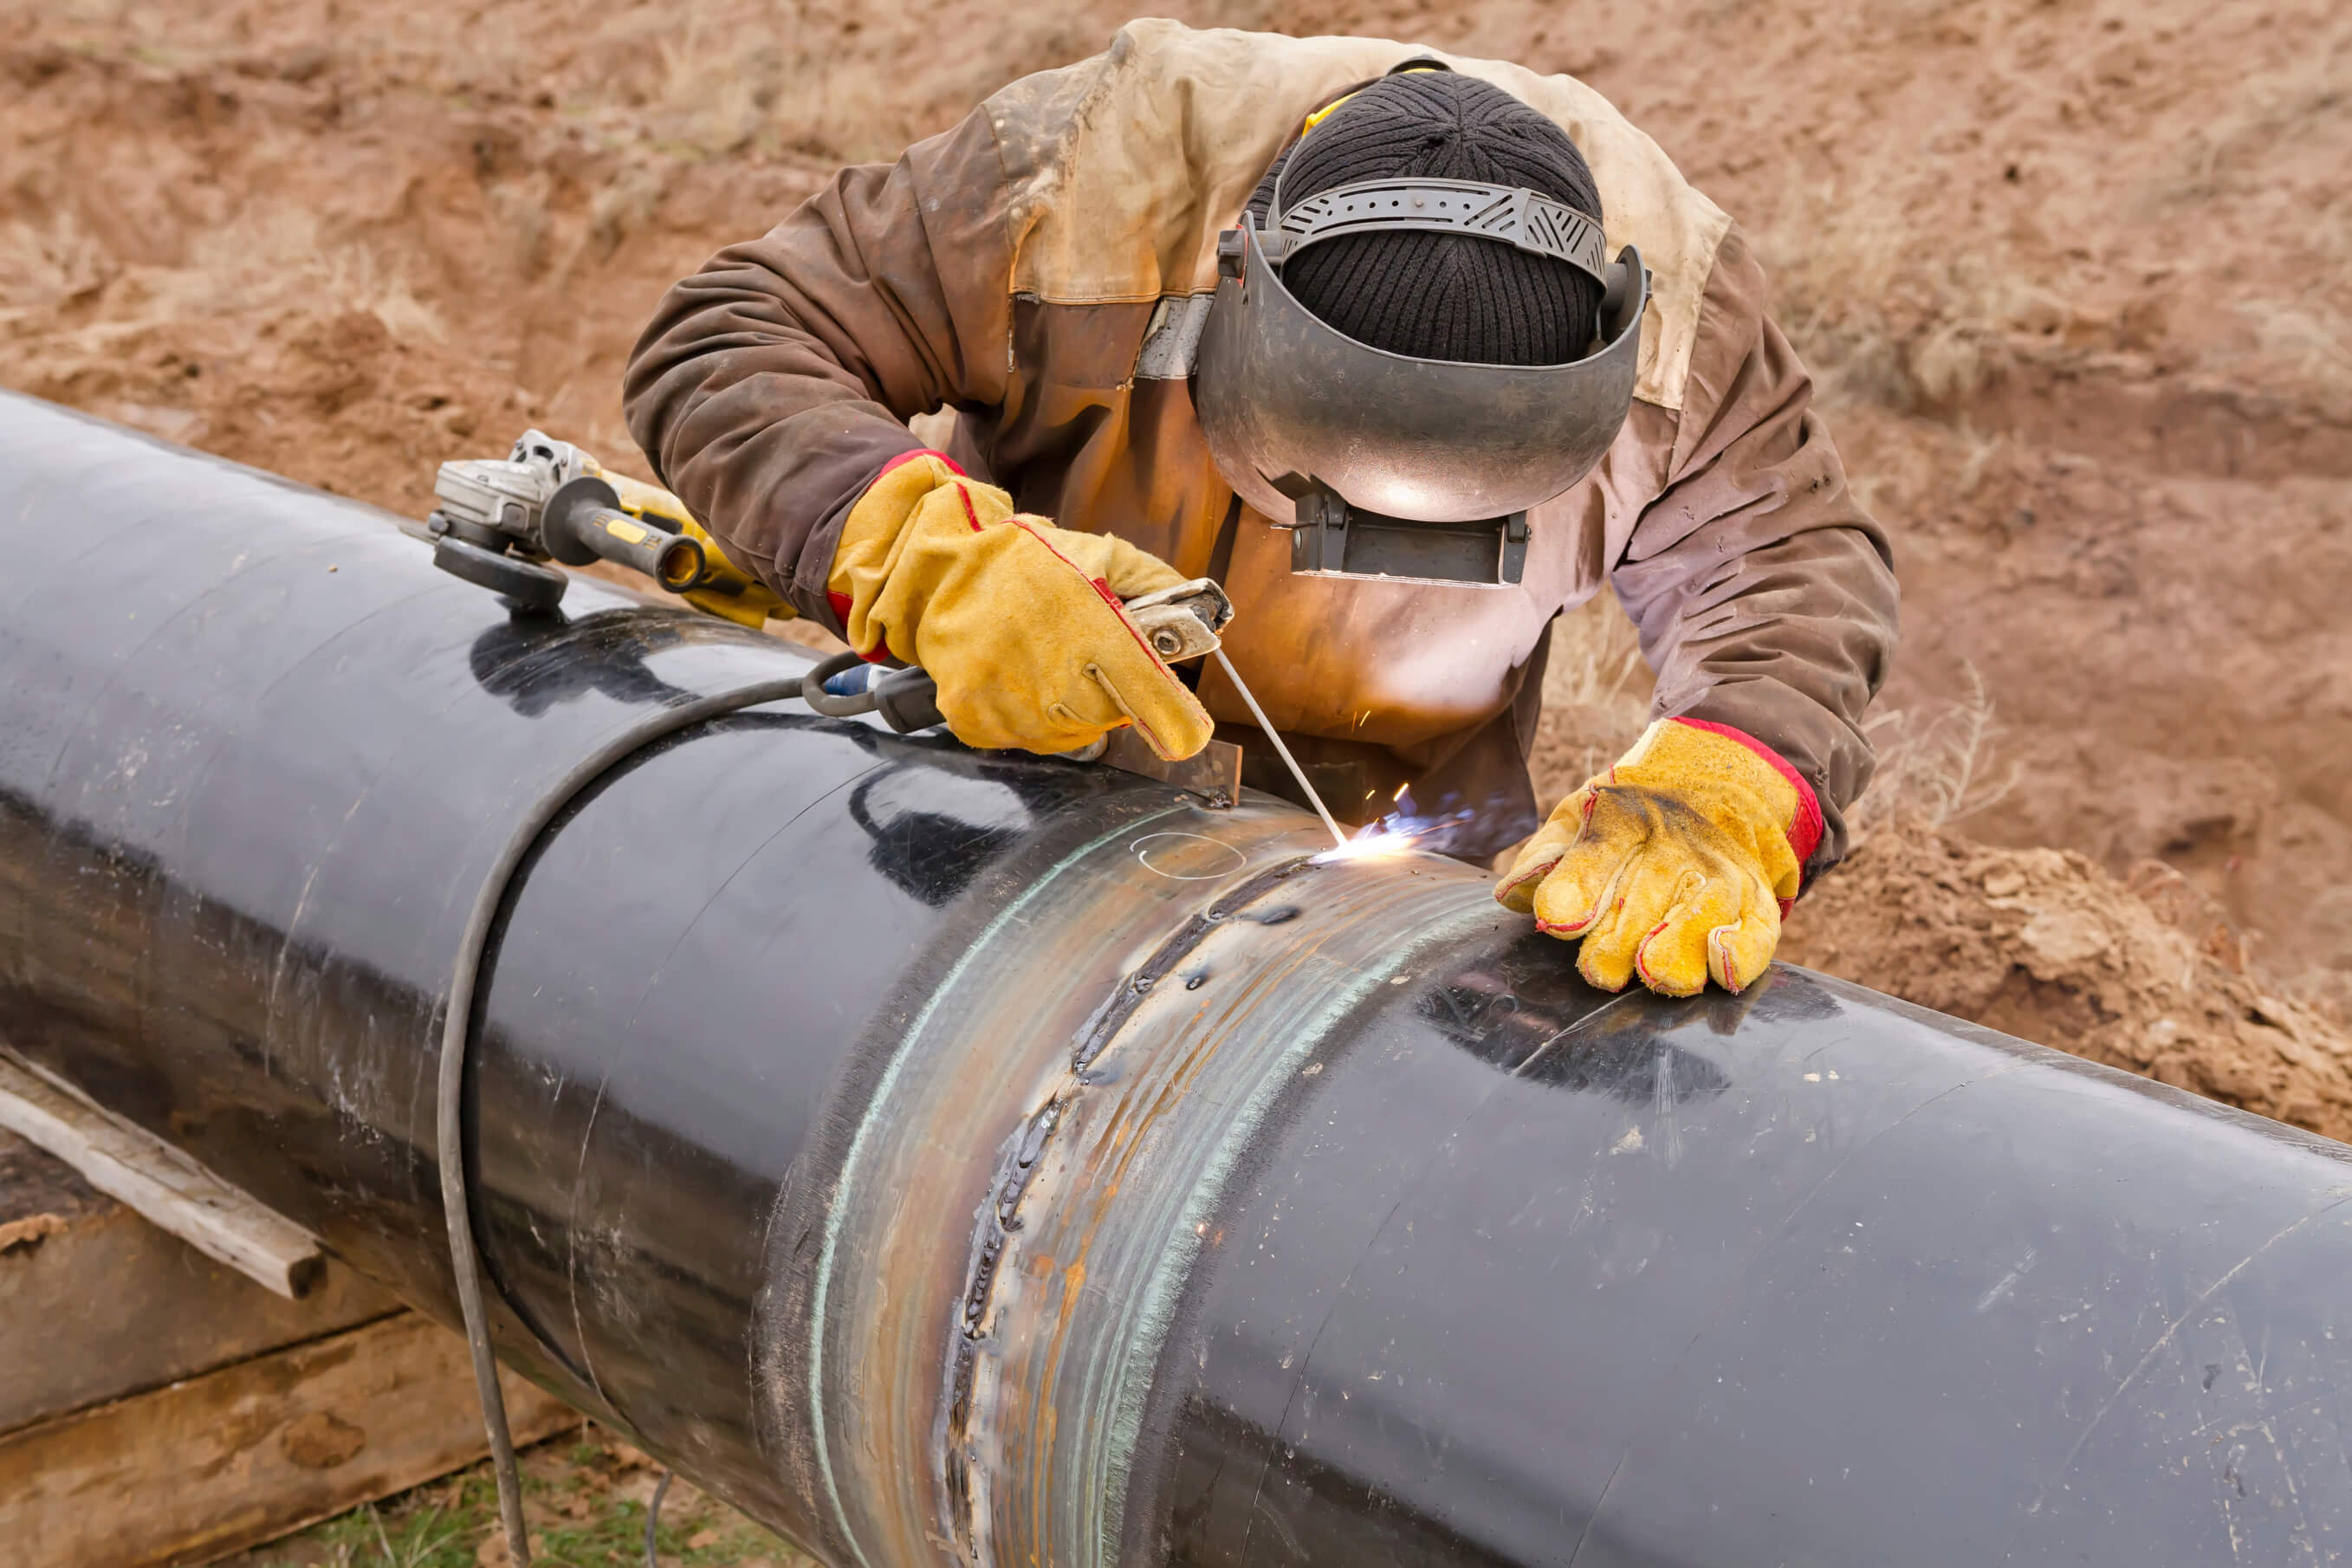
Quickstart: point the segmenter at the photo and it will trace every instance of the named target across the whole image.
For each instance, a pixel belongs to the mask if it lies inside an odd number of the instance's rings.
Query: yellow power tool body
[[[583,449],[530,429],[513,446],[508,458],[445,461],[436,477],[436,509],[427,520],[426,533],[436,541],[436,563],[452,574],[499,592],[521,609],[549,610],[561,601],[567,580],[553,563],[578,566],[601,559],[641,574],[698,608],[754,629],[796,614],[782,598],[729,560],[720,546],[673,494],[612,471]]]
[[[672,493],[652,485],[597,467],[594,471],[615,491],[622,510],[656,528],[692,539],[702,547],[706,570],[692,586],[678,592],[688,604],[706,612],[757,630],[769,619],[796,619],[797,612],[783,599],[755,578],[734,565],[708,531]],[[582,458],[592,466],[596,461],[583,452]]]

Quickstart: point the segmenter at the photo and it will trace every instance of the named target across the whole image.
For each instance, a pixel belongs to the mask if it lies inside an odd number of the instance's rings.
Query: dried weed
[[[320,313],[364,312],[376,316],[395,337],[445,338],[438,314],[416,297],[405,269],[362,242],[329,240],[315,216],[299,210],[280,209],[252,222],[209,231],[198,238],[192,254],[191,285],[250,307],[309,308]]]
[[[766,154],[794,153],[832,162],[855,163],[890,158],[909,142],[939,127],[928,122],[929,102],[910,103],[894,89],[893,61],[844,51],[839,44],[845,30],[855,34],[856,15],[839,6],[800,0],[770,0],[711,26],[699,16],[656,46],[657,74],[646,107],[656,146],[691,158],[727,156],[751,150]]]
[[[553,182],[547,170],[538,169],[523,178],[499,182],[487,187],[486,195],[493,213],[509,237],[517,267],[527,277],[535,276],[545,268],[553,218],[550,207]]]
[[[774,126],[772,111],[783,88],[783,54],[772,43],[743,48],[739,30],[729,28],[729,37],[714,36],[697,16],[677,37],[662,39],[659,47],[661,76],[657,107],[670,121],[667,128],[676,139],[703,155],[727,155],[744,149]],[[789,30],[792,22],[779,16],[773,25]]]
[[[1545,706],[1608,707],[1625,698],[1645,668],[1635,627],[1612,595],[1604,592],[1559,617],[1553,626],[1550,653],[1544,681]],[[1646,704],[1647,692],[1634,692],[1635,700]]]
[[[245,310],[373,313],[397,337],[441,341],[446,334],[438,314],[417,297],[405,271],[362,242],[328,240],[316,216],[293,208],[275,209],[197,234],[179,266],[129,266],[104,248],[68,208],[59,210],[45,228],[19,223],[0,230],[0,318],[50,311],[121,285],[106,321],[85,329],[103,340],[137,332],[163,322],[227,315]]]
[[[1905,410],[1963,405],[2006,375],[2022,348],[2063,338],[2076,314],[2063,297],[2030,278],[2005,244],[1975,250],[1920,244],[1927,225],[1910,216],[1905,195],[1888,184],[1853,185],[1796,180],[1758,235],[1758,248],[1772,278],[1777,317],[1813,369],[1825,401],[1869,401]]]
[[[2257,299],[2239,301],[2235,308],[2253,331],[2258,354],[2267,363],[2282,368],[2305,384],[2320,406],[2339,417],[2352,416],[2352,321],[2308,294],[2295,301]]]
[[[1967,694],[1961,699],[1916,710],[1886,709],[1870,713],[1863,727],[1877,751],[1878,769],[1866,793],[1848,808],[1846,816],[1853,842],[1859,845],[1874,831],[1895,822],[1937,829],[1987,811],[2009,796],[2021,781],[2021,764],[1997,767],[1994,746],[2000,732],[1990,697],[1975,666],[1963,663]]]
[[[1604,593],[1555,621],[1543,691],[1543,708],[1528,763],[1539,801],[1545,806],[1593,776],[1631,745],[1648,722],[1654,682],[1640,649],[1636,630],[1612,595]]]
[[[592,197],[588,237],[600,258],[609,257],[627,236],[650,221],[667,190],[671,168],[665,163],[648,161],[628,163]]]
[[[2352,19],[2341,19],[2332,33],[2294,51],[2283,67],[2248,71],[2241,79],[2230,107],[2206,122],[2187,127],[2186,171],[2162,193],[2180,201],[2206,201],[2222,195],[2235,183],[2231,174],[2252,168],[2268,150],[2288,136],[2309,134],[2317,120],[2352,109]]]
[[[0,308],[50,309],[97,291],[121,271],[121,264],[83,228],[73,211],[58,211],[44,227],[17,221],[0,230]]]

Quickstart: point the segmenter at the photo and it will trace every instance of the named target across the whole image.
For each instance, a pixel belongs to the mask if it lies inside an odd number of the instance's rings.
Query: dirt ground
[[[2352,992],[2352,10],[2258,0],[1704,0],[1681,7],[1419,0],[1200,1],[1172,7],[1194,24],[1379,33],[1577,73],[1610,95],[1752,233],[1774,270],[1778,314],[1810,360],[1854,480],[1897,541],[1906,643],[1873,725],[1888,760],[1857,855],[1792,918],[1787,957],[2326,1132],[2352,1138],[2343,1011]],[[1099,49],[1125,13],[1087,0],[906,5],[888,0],[0,0],[0,382],[418,516],[441,458],[497,453],[532,423],[635,465],[618,416],[616,371],[656,295],[721,244],[764,229],[843,162],[891,156],[1008,79]],[[1539,768],[1567,788],[1639,731],[1647,685],[1622,620],[1605,606],[1574,618],[1556,657]],[[358,1514],[313,1536],[317,1563],[471,1563],[470,1546],[369,1545]],[[393,1517],[404,1528],[440,1505],[420,1493]],[[683,1560],[728,1562],[716,1537]]]

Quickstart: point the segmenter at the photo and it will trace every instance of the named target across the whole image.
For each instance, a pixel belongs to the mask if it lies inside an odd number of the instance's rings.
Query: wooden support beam
[[[324,1271],[324,1253],[316,1237],[226,1183],[182,1151],[91,1101],[77,1089],[0,1047],[0,1127],[16,1132],[74,1167],[91,1184],[194,1247],[289,1300],[298,1299],[318,1282]]]
[[[298,1302],[283,1300],[153,1226],[115,1198],[97,1191],[71,1167],[11,1132],[0,1129],[0,1434],[200,1374],[221,1366],[340,1331],[400,1310],[400,1302],[332,1258],[320,1282]]]
[[[207,1562],[439,1476],[479,1458],[487,1448],[464,1340],[416,1313],[403,1313],[114,1403],[0,1436],[0,1554],[12,1568],[159,1568]],[[509,1410],[519,1442],[539,1441],[579,1423],[580,1415],[534,1386],[502,1373]]]

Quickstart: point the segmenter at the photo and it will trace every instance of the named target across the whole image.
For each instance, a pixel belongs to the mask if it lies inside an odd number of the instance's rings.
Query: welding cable
[[[437,1069],[436,1120],[441,1194],[455,1278],[513,1568],[528,1568],[530,1559],[514,1446],[489,1338],[461,1142],[461,1107],[465,1064],[483,957],[513,876],[546,828],[582,792],[630,755],[679,731],[744,709],[802,696],[803,677],[795,675],[665,708],[610,741],[572,768],[533,804],[504,846],[481,886],[465,927],[444,1017]]]
[[[656,1535],[662,1503],[675,1476],[675,1472],[666,1468],[649,1500],[644,1539],[644,1554],[646,1568],[658,1568]]]

